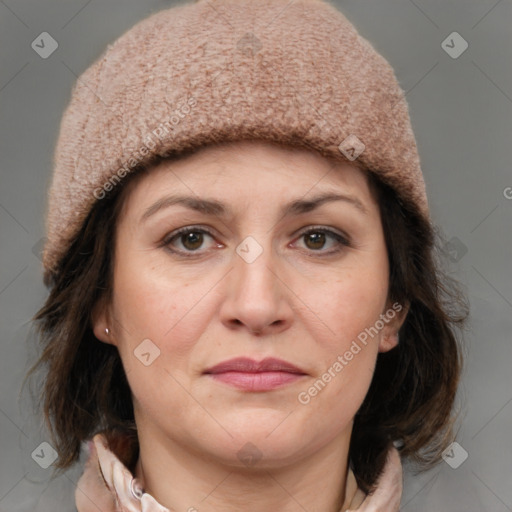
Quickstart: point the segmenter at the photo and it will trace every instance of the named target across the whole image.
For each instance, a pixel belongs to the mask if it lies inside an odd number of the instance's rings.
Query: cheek
[[[212,286],[204,279],[182,279],[175,272],[170,276],[146,264],[137,265],[136,261],[120,260],[116,270],[114,292],[113,311],[119,326],[119,350],[128,369],[139,361],[129,356],[141,342],[148,339],[158,347],[160,362],[167,359],[172,354],[172,367],[176,368],[185,363],[187,354],[191,351],[208,318],[203,308],[207,301],[201,300]],[[127,271],[138,267],[138,272]]]
[[[146,411],[138,419],[143,422],[145,417],[159,418],[163,410],[172,411],[173,422],[177,425],[186,425],[186,412],[192,405],[189,394],[183,390],[190,388],[190,370],[193,359],[191,355],[208,321],[208,313],[204,310],[208,302],[202,299],[213,285],[202,280],[195,282],[179,280],[174,273],[173,278],[167,278],[153,269],[128,275],[123,273],[123,266],[119,264],[113,304],[115,313],[122,325],[117,343],[136,409]]]
[[[332,404],[337,403],[341,406],[328,413],[337,418],[332,425],[341,424],[354,415],[364,399],[372,379],[378,352],[379,333],[375,331],[375,326],[385,306],[388,288],[387,260],[383,258],[360,258],[359,263],[354,265],[341,267],[334,277],[329,279],[319,274],[314,280],[303,281],[298,294],[308,306],[301,315],[304,325],[315,342],[318,356],[322,363],[319,372],[311,386],[305,389],[299,403],[309,406],[318,410],[329,410]]]
[[[316,315],[304,314],[302,318],[310,318],[305,324],[315,341],[318,357],[322,361],[318,373],[301,391],[297,398],[299,410],[309,418],[306,428],[308,435],[314,436],[316,432],[323,432],[326,437],[334,437],[342,427],[350,422],[359,409],[368,391],[373,377],[378,351],[379,336],[370,329],[378,320],[384,306],[387,292],[387,280],[380,275],[381,282],[376,282],[368,278],[362,280],[360,275],[347,275],[343,278],[332,282],[323,288],[323,293],[310,293],[309,297]],[[324,421],[328,416],[329,422]]]
[[[387,265],[382,260],[372,264],[341,268],[338,272],[330,272],[329,277],[319,274],[302,282],[296,293],[308,308],[304,310],[304,318],[310,318],[309,327],[316,330],[315,339],[327,347],[330,352],[342,349],[366,329],[375,324],[383,310],[386,302],[388,287]],[[307,314],[308,309],[312,312]]]
[[[333,283],[326,294],[317,297],[315,309],[322,323],[312,320],[310,324],[313,337],[316,343],[323,362],[323,372],[330,372],[326,379],[335,374],[336,378],[329,379],[329,386],[333,388],[341,388],[344,381],[347,391],[356,393],[370,383],[378,351],[378,345],[379,337],[371,329],[379,318],[386,297],[385,290],[371,286],[368,281],[362,281],[354,279],[347,279],[342,283]]]
[[[335,332],[342,334],[344,341],[355,339],[368,328],[374,325],[382,311],[385,304],[387,293],[387,281],[382,275],[379,282],[368,277],[353,279],[349,279],[340,284],[336,295],[335,306],[331,311]]]

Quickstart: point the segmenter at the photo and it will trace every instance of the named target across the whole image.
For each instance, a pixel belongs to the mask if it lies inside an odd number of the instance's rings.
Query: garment
[[[94,438],[83,474],[77,484],[75,495],[77,512],[96,512],[100,510],[104,512],[174,512],[158,503],[153,496],[143,491],[143,482],[139,482],[113,452],[108,449],[105,437],[101,434],[97,434]],[[346,497],[351,497],[349,508],[339,512],[350,512],[354,511],[363,512],[398,512],[403,487],[402,467],[397,448],[391,447],[384,471],[379,480],[377,489],[372,495],[368,497],[358,488],[353,471],[349,468],[345,490]]]
[[[46,283],[58,274],[62,261],[95,203],[102,200],[130,174],[160,158],[172,156],[213,143],[247,139],[261,139],[312,149],[341,161],[359,164],[378,176],[395,190],[408,209],[429,220],[427,196],[406,99],[390,65],[335,6],[321,0],[202,0],[162,10],[141,21],[116,40],[78,79],[63,117],[54,157],[55,164],[48,204],[47,237],[43,253]]]

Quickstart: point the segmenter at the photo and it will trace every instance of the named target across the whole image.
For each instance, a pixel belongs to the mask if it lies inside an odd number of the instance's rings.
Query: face
[[[363,172],[350,163],[332,162],[308,150],[281,147],[266,142],[247,141],[206,148],[177,162],[163,162],[129,184],[116,232],[112,303],[97,308],[93,315],[94,333],[100,340],[117,345],[132,392],[138,432],[146,431],[192,451],[234,465],[242,465],[240,449],[256,451],[268,467],[300,459],[350,435],[353,418],[362,403],[370,385],[378,353],[396,346],[396,333],[404,316],[401,305],[387,303],[389,263],[378,205]],[[107,325],[112,333],[105,335]]]

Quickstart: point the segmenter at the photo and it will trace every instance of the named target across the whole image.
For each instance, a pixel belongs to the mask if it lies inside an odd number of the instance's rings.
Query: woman
[[[54,466],[63,471],[79,459],[81,442],[89,440],[89,458],[76,490],[76,510],[286,510],[398,510],[402,488],[400,457],[409,457],[427,468],[438,462],[453,439],[452,408],[463,361],[454,332],[465,318],[464,304],[435,260],[435,237],[405,97],[389,65],[336,9],[323,1],[201,1],[158,12],[123,35],[79,78],[62,122],[49,201],[44,267],[50,297],[36,316],[44,349],[38,364],[48,367],[41,399],[59,459]]]

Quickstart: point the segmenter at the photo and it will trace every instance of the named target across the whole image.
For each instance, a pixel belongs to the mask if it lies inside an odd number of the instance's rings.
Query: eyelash
[[[199,249],[196,251],[186,251],[171,249],[169,246],[174,240],[185,234],[192,233],[207,233],[210,237],[215,238],[214,234],[208,228],[197,226],[188,226],[179,229],[167,236],[162,242],[161,247],[165,247],[169,251],[174,254],[182,255],[186,255],[185,257],[203,256]],[[323,233],[332,237],[342,246],[330,251],[314,250],[309,250],[313,253],[317,253],[321,257],[335,254],[343,250],[343,247],[350,247],[351,243],[349,238],[329,229],[318,226],[314,226],[302,232],[298,235],[297,240],[312,233]]]

